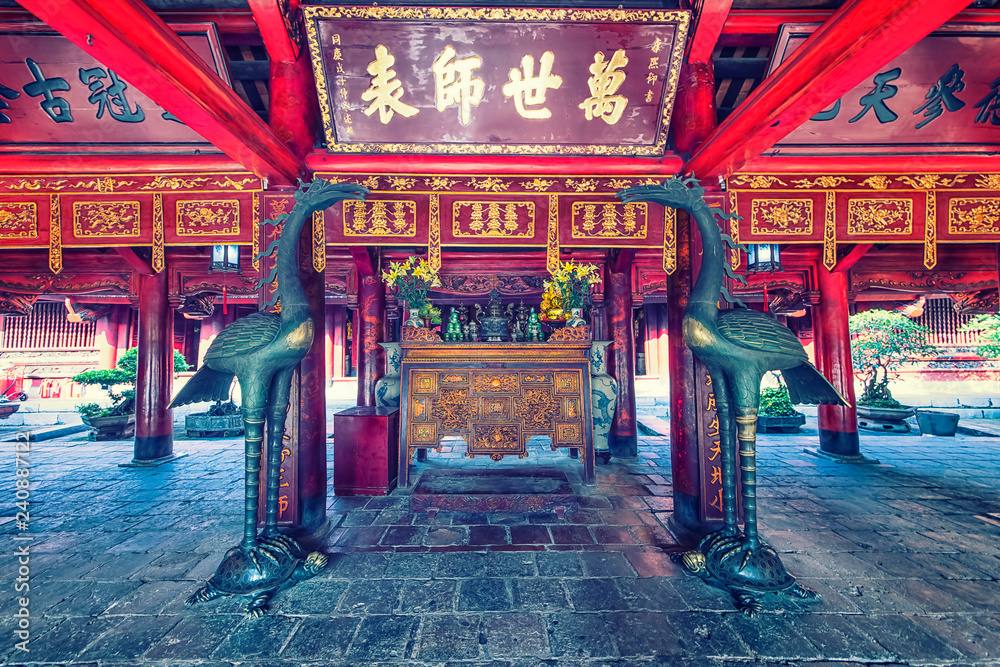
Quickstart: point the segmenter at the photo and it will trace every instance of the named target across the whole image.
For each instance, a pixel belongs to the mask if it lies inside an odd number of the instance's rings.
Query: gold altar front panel
[[[507,456],[527,457],[526,441],[535,435],[551,438],[551,449],[578,448],[586,453],[585,462],[593,459],[590,410],[590,372],[587,354],[590,343],[459,345],[403,343],[403,394],[400,462],[405,468],[417,449],[440,448],[441,439],[450,436],[462,437],[467,443],[466,457],[485,455],[498,462]]]

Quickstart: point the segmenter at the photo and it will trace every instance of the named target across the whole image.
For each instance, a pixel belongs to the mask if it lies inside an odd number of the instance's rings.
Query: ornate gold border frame
[[[359,6],[307,6],[302,9],[327,145],[326,150],[331,153],[382,154],[537,155],[642,156],[664,156],[668,134],[690,22],[690,11],[603,9],[577,10],[555,9]],[[637,24],[642,23],[675,23],[677,37],[671,53],[664,87],[663,112],[656,142],[650,146],[592,145],[554,145],[522,144],[504,145],[473,143],[462,144],[354,143],[337,142],[332,130],[333,119],[328,111],[331,107],[330,88],[322,62],[318,28],[319,19],[420,20],[507,22],[516,21]]]

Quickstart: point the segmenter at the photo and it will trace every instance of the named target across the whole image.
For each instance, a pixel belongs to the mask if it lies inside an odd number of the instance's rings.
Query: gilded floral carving
[[[551,394],[551,388],[526,389],[520,398],[515,399],[515,417],[523,422],[525,430],[551,428],[552,422],[560,413],[560,402]]]
[[[751,225],[751,233],[758,236],[811,234],[813,227],[813,203],[811,199],[782,200],[776,199],[752,201],[750,221]]]
[[[150,182],[140,187],[143,190],[169,190],[192,189],[199,187],[210,179],[206,177],[183,178],[169,177],[160,175],[154,177]]]
[[[595,179],[566,179],[565,184],[567,188],[576,192],[592,192],[596,190],[599,182]]]
[[[754,189],[759,189],[768,188],[776,183],[783,186],[787,184],[779,178],[775,176],[739,174],[730,178],[730,183],[737,186],[744,185]]]
[[[425,184],[433,190],[448,190],[458,183],[457,180],[444,177],[432,177],[424,179]]]
[[[38,224],[37,205],[33,202],[12,203],[0,203],[0,239],[28,239],[38,237]]]
[[[123,202],[74,202],[73,207],[73,224],[75,236],[79,238],[93,238],[136,237],[140,236],[140,201],[125,201]]]
[[[536,178],[531,181],[525,181],[521,182],[521,186],[526,189],[538,192],[545,192],[551,188],[557,181],[545,179]]]
[[[950,234],[991,234],[1000,232],[1000,198],[956,198],[949,201],[948,218],[948,228]]]
[[[478,190],[482,190],[490,192],[503,192],[507,190],[509,185],[499,178],[495,177],[486,177],[481,179],[473,178],[468,182],[468,186]]]
[[[988,189],[1000,190],[1000,174],[982,174],[975,182],[976,187]]]
[[[396,190],[410,190],[415,184],[416,180],[415,178],[401,177],[388,177],[390,188]]]
[[[513,393],[517,391],[519,386],[517,374],[487,374],[477,373],[473,375],[473,390],[477,393]]]
[[[883,175],[873,175],[859,182],[862,185],[866,185],[875,190],[883,190],[887,189],[892,180]]]
[[[453,235],[458,238],[500,237],[511,238],[532,238],[535,232],[535,210],[533,202],[519,201],[455,201],[453,205]]]
[[[468,423],[477,413],[476,401],[469,399],[469,389],[442,389],[438,395],[433,398],[430,414],[432,418],[439,422],[443,430],[457,431],[468,430]]]
[[[368,201],[346,200],[342,203],[344,207],[343,224],[343,232],[345,236],[407,236],[411,237],[416,235],[416,202],[408,200],[372,200]]]
[[[838,176],[820,176],[811,180],[808,178],[804,178],[792,181],[796,188],[833,188],[850,180],[850,178]]]
[[[610,202],[603,203],[593,202],[574,202],[572,206],[571,225],[573,239],[615,238],[620,239],[645,239],[648,225],[648,211],[646,203],[634,203],[626,204]]]
[[[956,184],[964,183],[966,176],[962,175],[958,175],[950,179],[940,175],[933,174],[933,175],[902,176],[898,177],[898,180],[916,189],[931,189],[937,187],[950,187]]]
[[[240,230],[240,200],[200,200],[198,201],[177,201],[176,206],[176,231],[178,236],[233,235],[238,235]]]
[[[903,235],[912,233],[913,211],[913,202],[909,199],[852,199],[848,202],[847,221],[847,230],[850,235],[880,235],[884,234]]]

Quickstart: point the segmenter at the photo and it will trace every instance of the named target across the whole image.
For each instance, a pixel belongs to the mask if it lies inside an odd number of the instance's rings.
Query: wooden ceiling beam
[[[872,248],[874,244],[869,243],[865,244],[856,244],[844,257],[839,260],[832,270],[832,272],[845,272],[852,267]]]
[[[700,5],[696,13],[696,24],[689,42],[688,53],[688,62],[708,62],[712,57],[713,52],[726,23],[734,0],[701,0]]]
[[[722,32],[725,35],[775,35],[784,23],[823,23],[833,15],[833,10],[734,10],[729,15]],[[961,12],[953,17],[955,22],[992,23],[1000,21],[1000,9],[974,9]]]
[[[154,271],[151,266],[150,263],[139,257],[132,248],[124,246],[117,246],[113,249],[128,265],[140,275],[153,275]]]
[[[252,172],[275,183],[293,183],[305,172],[305,166],[249,107],[158,17],[138,0],[20,0],[24,7],[184,122],[193,130]]]
[[[718,176],[728,177],[793,131],[808,119],[834,102],[865,78],[896,57],[953,16],[968,4],[967,0],[914,0],[904,3],[885,2],[881,0],[849,0],[742,103],[696,150],[684,168],[684,173],[694,173],[698,178],[711,180]]]

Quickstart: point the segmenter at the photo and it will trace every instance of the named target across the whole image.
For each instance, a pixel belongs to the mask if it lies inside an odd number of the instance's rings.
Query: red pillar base
[[[857,431],[851,432],[839,431],[820,427],[819,431],[820,451],[840,457],[855,457],[860,455],[860,448],[859,435]]]

